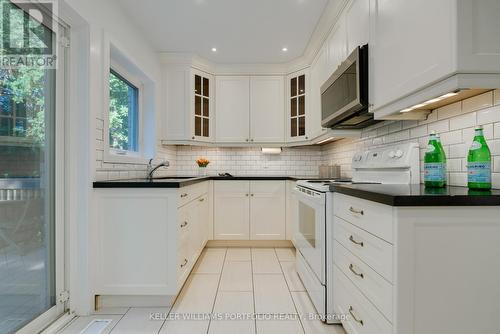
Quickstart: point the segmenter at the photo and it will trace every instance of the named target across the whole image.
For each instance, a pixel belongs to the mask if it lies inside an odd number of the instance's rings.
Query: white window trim
[[[127,56],[122,50],[117,47],[115,43],[110,42],[109,37],[104,38],[105,49],[103,53],[105,58],[103,70],[104,82],[103,103],[103,141],[104,145],[103,162],[108,163],[139,164],[147,164],[150,158],[146,157],[146,152],[144,142],[145,123],[144,119],[145,109],[144,97],[145,93],[145,83],[137,75],[133,75],[125,66],[113,58],[111,47],[119,51],[121,57],[126,58],[128,62],[133,63],[132,58]],[[109,140],[109,95],[110,91],[109,82],[109,75],[111,68],[125,79],[138,88],[138,118],[139,122],[137,130],[138,132],[138,151],[123,151],[111,148]],[[135,64],[133,66],[139,69]]]

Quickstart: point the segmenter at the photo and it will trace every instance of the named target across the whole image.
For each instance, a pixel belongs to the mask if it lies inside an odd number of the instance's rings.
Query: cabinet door
[[[249,228],[249,181],[214,181],[214,240],[249,240],[250,235]]]
[[[249,141],[249,76],[217,76],[216,81],[216,142],[233,142],[237,143]]]
[[[193,89],[192,98],[192,140],[196,140],[205,141],[210,140],[213,136],[213,97],[213,79],[211,75],[197,70],[193,70],[192,77],[192,85]]]
[[[310,73],[310,87],[309,100],[310,102],[309,107],[306,111],[307,117],[306,131],[309,138],[317,137],[327,130],[321,126],[322,113],[321,115],[321,86],[327,79],[327,50],[326,46],[322,46],[311,66]]]
[[[309,102],[309,80],[308,69],[291,74],[287,78],[287,106],[288,108],[286,120],[287,126],[287,137],[289,142],[299,141],[308,139],[308,129],[310,125],[310,121],[308,116]]]
[[[345,23],[345,17],[346,16],[342,15],[337,22],[334,27],[328,40],[328,51],[327,74],[328,78],[347,57],[347,37]]]
[[[353,0],[346,12],[346,19],[347,41],[347,54],[349,54],[358,46],[367,44],[369,39],[369,0]]]
[[[250,205],[250,236],[251,240],[285,240],[286,234],[286,186],[285,181],[250,181],[250,194],[251,198]]]
[[[443,0],[439,1],[427,0],[371,0],[370,5],[370,48],[369,52],[370,84],[370,99],[374,110],[426,86],[453,72],[456,67],[456,57],[454,53],[456,41],[455,31],[456,21],[456,0]]]
[[[250,78],[250,142],[275,142],[280,143],[284,142],[284,78],[281,76],[258,76]]]

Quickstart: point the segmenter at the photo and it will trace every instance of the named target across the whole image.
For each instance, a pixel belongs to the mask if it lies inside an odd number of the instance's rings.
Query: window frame
[[[105,71],[104,75],[105,79],[103,121],[104,121],[103,134],[104,149],[103,162],[116,163],[146,164],[148,160],[145,156],[144,141],[144,82],[134,75],[121,64],[113,58],[110,52],[109,55],[109,63],[106,63],[103,70]],[[110,134],[109,121],[109,99],[110,92],[109,81],[109,77],[111,70],[119,75],[123,79],[138,89],[138,96],[137,117],[138,121],[137,128],[137,151],[124,150],[120,150],[110,147],[110,143],[109,138]]]

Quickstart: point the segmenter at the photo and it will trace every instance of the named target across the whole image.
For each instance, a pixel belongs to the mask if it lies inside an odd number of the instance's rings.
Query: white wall
[[[423,182],[423,160],[430,132],[435,131],[440,134],[442,143],[447,157],[448,177],[450,185],[467,186],[467,162],[466,157],[474,135],[474,126],[483,125],[486,140],[492,154],[493,161],[492,166],[492,179],[494,188],[500,188],[500,90],[496,90],[434,110],[426,121],[410,121],[388,122],[365,129],[360,139],[346,139],[323,146],[323,158],[328,163],[336,163],[341,165],[343,176],[349,177],[352,175],[351,160],[354,153],[361,150],[404,142],[418,142],[420,146],[421,181]]]
[[[158,53],[148,44],[147,40],[133,24],[131,19],[119,7],[108,1],[90,0],[67,0],[68,4],[81,16],[86,20],[90,27],[90,97],[91,103],[90,110],[94,113],[95,121],[95,161],[94,180],[140,177],[145,176],[146,165],[136,164],[107,163],[103,159],[104,143],[103,118],[104,106],[103,87],[104,81],[108,76],[109,69],[102,67],[105,57],[110,57],[105,53],[104,42],[107,38],[118,45],[123,53],[155,83],[156,99],[156,120],[160,119],[162,110],[161,103],[161,67]],[[175,161],[175,148],[163,148],[157,140],[155,163],[163,159]],[[174,173],[175,167],[159,170],[158,173],[169,174]],[[161,122],[157,121],[157,129],[146,129],[159,134]]]

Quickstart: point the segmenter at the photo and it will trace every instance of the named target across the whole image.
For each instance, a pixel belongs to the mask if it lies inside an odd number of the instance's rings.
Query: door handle
[[[353,208],[352,205],[349,209],[350,212],[357,214],[364,215],[364,211],[362,210],[360,210]]]
[[[364,242],[356,241],[352,235],[349,238],[349,240],[353,243],[362,247],[364,247]]]
[[[354,265],[351,263],[349,266],[350,271],[357,276],[362,277],[360,278],[364,278],[364,274],[363,273],[359,273],[354,270]]]
[[[363,320],[359,319],[355,316],[353,312],[354,310],[352,306],[349,306],[349,312],[352,317],[355,321],[359,323],[363,326],[364,324]]]

